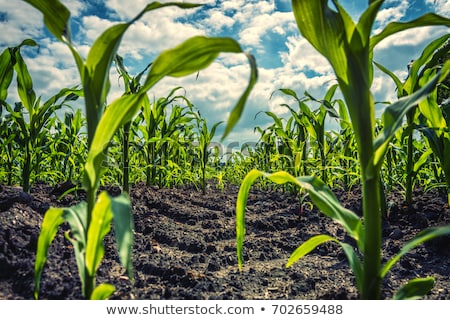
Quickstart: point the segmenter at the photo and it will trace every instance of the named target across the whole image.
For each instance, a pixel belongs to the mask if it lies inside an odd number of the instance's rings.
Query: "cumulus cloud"
[[[376,18],[376,22],[381,26],[379,27],[384,27],[387,23],[395,21],[400,21],[406,14],[407,10],[410,6],[410,1],[406,0],[400,0],[402,1],[394,0],[389,0],[385,2],[386,7],[380,10]]]
[[[450,15],[450,2],[446,0],[425,0],[426,4],[434,8],[435,12],[438,14],[446,16]]]
[[[0,25],[2,35],[0,39],[0,47],[15,46],[21,43],[24,39],[29,38],[37,39],[42,33],[44,26],[42,14],[41,14],[30,5],[22,1],[11,1],[1,0],[0,11],[1,14]]]
[[[288,67],[293,69],[297,69],[305,71],[309,70],[319,74],[328,74],[332,72],[331,66],[325,58],[319,54],[318,54],[316,50],[306,39],[295,36],[291,36],[286,39],[286,44],[288,51],[280,53],[283,64]]]

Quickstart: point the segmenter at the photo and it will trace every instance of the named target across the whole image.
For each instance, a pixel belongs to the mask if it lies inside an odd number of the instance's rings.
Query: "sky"
[[[250,96],[241,119],[223,143],[224,149],[230,146],[239,149],[243,144],[257,142],[259,135],[253,131],[256,126],[266,128],[272,120],[260,111],[271,111],[282,117],[288,117],[287,108],[280,106],[283,102],[295,107],[294,102],[281,94],[279,88],[292,88],[301,98],[306,91],[318,98],[322,98],[329,87],[335,83],[335,77],[329,64],[299,33],[291,8],[291,0],[246,1],[240,0],[193,0],[189,2],[205,4],[200,8],[185,10],[169,7],[147,13],[129,28],[123,39],[118,53],[122,56],[130,74],[135,75],[144,69],[161,51],[174,47],[190,37],[198,35],[231,37],[238,41],[242,49],[254,55],[258,66],[259,79]],[[38,42],[39,48],[24,48],[22,52],[34,82],[35,93],[44,100],[55,94],[62,88],[80,84],[79,76],[70,51],[46,31],[41,14],[25,2],[18,0],[0,0],[0,50],[20,44],[24,39],[31,38]],[[219,121],[226,121],[235,103],[247,86],[250,70],[246,57],[242,54],[221,54],[215,62],[198,74],[181,78],[165,78],[148,93],[151,99],[166,96],[175,87],[182,86],[187,97],[200,111],[210,125]],[[127,2],[120,0],[62,0],[71,12],[71,22],[72,38],[79,52],[86,57],[94,40],[106,29],[116,23],[130,20],[151,1],[137,0]],[[450,31],[447,27],[426,27],[402,32],[384,40],[375,48],[374,59],[390,69],[402,80],[407,76],[407,62],[418,57],[427,43]],[[408,21],[427,12],[431,12],[450,17],[450,2],[446,0],[386,0],[377,18],[373,33],[378,33],[391,21]],[[376,101],[396,101],[395,85],[386,75],[376,71],[373,83],[372,92]],[[340,0],[341,4],[356,21],[367,6],[367,1],[357,0]],[[111,69],[112,88],[108,97],[109,102],[122,94],[124,89],[114,68]],[[10,104],[19,101],[14,82],[7,99]],[[218,141],[225,126],[221,125],[214,140]]]

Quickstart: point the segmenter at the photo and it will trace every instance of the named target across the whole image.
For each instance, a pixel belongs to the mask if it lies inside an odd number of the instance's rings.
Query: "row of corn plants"
[[[118,130],[113,137],[108,150],[109,161],[104,167],[105,171],[101,180],[101,185],[121,185],[123,192],[129,192],[130,183],[144,181],[148,185],[168,187],[189,183],[205,191],[208,180],[218,176],[217,163],[218,157],[212,158],[211,145],[218,123],[209,128],[205,120],[184,95],[183,88],[177,86],[167,96],[152,102],[146,97],[135,117]],[[84,169],[82,164],[87,156],[86,116],[78,109],[73,110],[70,103],[79,98],[82,93],[73,89],[62,89],[61,93],[70,93],[62,103],[56,103],[56,96],[46,102],[41,109],[28,111],[21,102],[16,102],[13,108],[9,103],[6,95],[2,101],[2,108],[1,137],[3,144],[1,181],[9,185],[20,184],[25,192],[29,192],[34,180],[51,184],[68,181],[80,185]],[[120,56],[116,56],[114,62],[124,85],[124,95],[137,92],[140,86],[139,82],[148,68],[133,78],[129,75]],[[16,71],[18,85],[21,86],[24,78],[32,85],[32,80],[19,49],[26,44],[37,45],[33,40],[26,40],[21,46],[5,49],[3,56],[13,51],[15,60],[21,63],[21,69],[16,69],[10,64],[9,72]]]

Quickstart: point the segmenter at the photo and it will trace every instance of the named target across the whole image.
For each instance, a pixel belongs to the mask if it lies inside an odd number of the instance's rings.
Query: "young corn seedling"
[[[62,167],[61,170],[65,175],[65,181],[71,182],[75,180],[78,184],[81,180],[81,173],[78,169],[81,167],[86,155],[86,149],[85,138],[82,130],[85,124],[85,119],[80,109],[73,112],[66,112],[64,115],[64,121],[57,124],[60,132],[61,138],[56,140],[54,149],[63,155]]]
[[[107,106],[106,100],[109,89],[109,73],[123,35],[131,25],[146,13],[163,7],[174,6],[184,9],[195,8],[199,5],[186,3],[162,3],[154,2],[149,4],[130,22],[116,24],[105,30],[94,42],[85,60],[81,56],[71,41],[70,24],[70,11],[59,1],[24,0],[43,13],[45,26],[56,38],[68,46],[73,56],[80,75],[84,96],[87,121],[87,136],[88,152],[84,167],[84,186],[87,196],[87,200],[69,208],[50,208],[45,214],[38,240],[35,267],[35,298],[38,298],[41,275],[46,262],[48,249],[56,234],[59,226],[66,221],[70,224],[70,230],[65,236],[72,242],[82,286],[82,295],[89,299],[106,299],[115,291],[111,284],[96,284],[96,275],[104,254],[103,239],[110,232],[111,222],[114,221],[115,237],[118,245],[120,261],[126,269],[130,278],[133,279],[132,264],[133,223],[130,200],[127,194],[123,193],[114,199],[106,192],[97,193],[102,175],[104,162],[106,158],[108,146],[116,132],[122,125],[131,121],[146,99],[147,92],[162,79],[167,76],[180,77],[195,73],[209,66],[221,52],[236,53],[243,53],[238,43],[231,38],[212,38],[200,36],[190,38],[176,47],[162,52],[154,61],[145,79],[137,92],[121,96]],[[256,64],[253,57],[247,54],[251,69],[249,84],[231,113],[225,133],[229,133],[238,120],[247,98],[257,79]]]
[[[200,163],[200,168],[201,180],[200,182],[203,194],[205,194],[207,186],[206,183],[206,175],[207,167],[210,156],[210,144],[214,136],[218,126],[222,124],[222,121],[214,124],[209,131],[207,124],[206,119],[202,118],[199,111],[198,113],[193,113],[195,117],[198,134],[197,132],[198,140],[198,156]]]
[[[362,186],[362,219],[353,212],[343,207],[325,183],[316,177],[295,177],[285,172],[267,173],[254,170],[247,175],[242,184],[238,196],[236,212],[237,251],[239,267],[242,267],[242,253],[245,230],[245,205],[251,185],[258,177],[265,177],[278,184],[293,183],[307,191],[314,204],[326,215],[342,225],[346,231],[356,242],[356,248],[333,237],[326,235],[318,235],[311,238],[298,247],[292,254],[287,263],[288,267],[322,243],[330,241],[337,243],[343,248],[355,277],[358,290],[362,299],[379,299],[381,295],[381,281],[394,264],[408,251],[431,238],[450,233],[450,226],[431,228],[420,233],[406,244],[399,253],[384,264],[381,264],[382,222],[380,198],[380,171],[387,148],[394,134],[401,126],[405,114],[432,92],[438,83],[448,72],[447,67],[411,95],[404,97],[387,107],[382,115],[383,129],[375,138],[375,114],[374,101],[370,90],[373,78],[372,58],[374,49],[378,43],[389,36],[406,29],[431,25],[450,25],[450,19],[433,14],[426,14],[412,21],[400,23],[389,23],[379,34],[371,35],[375,19],[384,1],[378,0],[370,0],[367,7],[356,24],[337,0],[333,0],[334,9],[330,8],[328,0],[292,0],[292,6],[297,25],[302,35],[312,44],[314,48],[328,60],[333,69],[346,104],[357,144]],[[425,294],[433,287],[434,278],[412,279],[393,298],[415,298]]]
[[[309,134],[309,147],[313,144],[317,145],[317,149],[321,163],[321,172],[320,176],[322,180],[326,182],[328,181],[327,174],[327,154],[330,148],[327,143],[325,125],[326,116],[328,115],[334,118],[339,118],[339,115],[334,108],[332,99],[338,86],[337,84],[330,87],[326,93],[323,100],[319,100],[313,97],[306,91],[305,94],[306,98],[300,99],[295,92],[289,89],[282,89],[282,92],[294,98],[297,102],[299,106],[299,113],[297,114],[290,106],[286,105],[289,109],[297,122],[302,124]],[[320,103],[319,107],[315,110],[311,110],[306,103],[306,99]]]

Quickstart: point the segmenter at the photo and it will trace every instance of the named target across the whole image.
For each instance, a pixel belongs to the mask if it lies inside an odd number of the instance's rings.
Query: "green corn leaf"
[[[309,239],[303,243],[296,249],[294,251],[289,258],[287,263],[286,264],[286,268],[288,268],[294,264],[297,261],[312,251],[318,246],[326,242],[332,241],[338,243],[339,243],[339,241],[333,237],[326,235],[321,234],[323,235],[320,235],[314,236]]]
[[[60,92],[50,98],[41,106],[37,102],[35,106],[35,111],[34,115],[30,119],[30,128],[33,128],[37,134],[41,132],[43,127],[46,126],[48,119],[53,116],[55,111],[62,108],[63,104],[67,101],[74,101],[84,94],[81,89],[73,88],[62,88]],[[65,97],[61,103],[56,104],[61,97]]]
[[[17,77],[17,88],[20,99],[23,105],[28,112],[31,118],[33,116],[34,110],[34,106],[36,102],[36,95],[33,88],[33,84],[31,76],[29,73],[27,66],[20,53],[20,49],[15,52],[15,57],[16,63],[14,67]]]
[[[85,166],[87,174],[87,179],[85,182],[94,187],[98,185],[100,177],[96,169],[102,166],[102,163],[105,158],[105,152],[112,137],[120,126],[131,120],[134,115],[141,107],[142,101],[147,92],[160,80],[166,76],[181,76],[191,74],[197,72],[201,69],[206,68],[217,56],[221,52],[225,52],[244,53],[239,45],[235,40],[228,38],[210,38],[199,36],[189,39],[175,48],[167,50],[160,54],[153,63],[151,67],[144,83],[137,94],[124,96],[117,99],[108,107],[101,118],[94,136]],[[239,118],[245,104],[247,98],[256,81],[256,64],[253,64],[254,58],[248,54],[247,56],[251,64],[252,73],[249,85],[234,108],[229,118],[224,135],[233,127]]]
[[[362,262],[359,257],[357,252],[354,247],[349,244],[341,242],[339,242],[345,253],[350,266],[352,270],[356,280],[356,284],[359,291],[360,292],[362,291],[363,287],[363,281],[364,271]]]
[[[16,54],[20,51],[21,47],[26,45],[29,46],[37,46],[37,44],[34,40],[30,39],[24,39],[21,44],[15,47],[5,49],[0,56],[0,101],[6,100],[8,93],[8,89],[13,79],[14,67],[17,62],[16,59]]]
[[[421,56],[413,62],[410,68],[409,76],[405,82],[404,87],[407,94],[411,94],[415,90],[418,85],[418,80],[422,78],[423,72],[435,66],[436,65],[429,65],[435,63],[435,59],[443,53],[448,52],[448,47],[450,43],[446,44],[446,43],[450,38],[450,34],[447,34],[433,41],[429,44],[426,47],[422,52]]]
[[[122,264],[126,269],[130,279],[133,279],[132,251],[133,241],[133,218],[131,204],[129,197],[125,194],[120,194],[122,195],[110,199],[111,203],[111,211],[113,215],[114,223],[114,232],[116,241],[118,248],[119,257]]]
[[[138,94],[131,94],[122,96],[115,100],[105,111],[99,123],[89,150],[85,165],[85,169],[86,173],[85,178],[85,183],[92,188],[96,188],[99,184],[101,174],[98,169],[103,166],[103,162],[106,158],[106,151],[113,136],[120,126],[132,120],[132,118],[141,106],[141,102],[144,97]]]
[[[268,111],[264,112],[264,113],[273,119],[274,123],[278,129],[283,129],[283,127],[282,118],[278,117],[275,113]]]
[[[429,128],[425,127],[420,130],[422,133],[426,138],[432,151],[436,157],[442,161],[445,157],[444,151],[444,147],[442,141],[442,139],[438,136],[437,131],[431,128]]]
[[[357,241],[362,240],[363,236],[362,224],[360,219],[356,214],[342,206],[334,194],[327,186],[327,185],[318,178],[313,176],[297,177],[296,178],[284,171],[280,171],[272,174],[262,173],[262,176],[269,179],[273,182],[278,184],[293,183],[304,189],[308,192],[311,199],[318,208],[326,215],[342,225],[350,235]]]
[[[92,46],[90,50],[86,61],[84,78],[82,80],[85,93],[87,114],[89,118],[97,119],[96,122],[101,117],[110,86],[109,79],[109,74],[112,63],[121,41],[123,35],[130,25],[129,23],[121,23],[113,26],[109,28],[98,37]]]
[[[64,220],[68,222],[70,227],[70,231],[66,232],[65,236],[72,244],[74,249],[74,253],[82,286],[82,292],[85,293],[85,264],[86,266],[85,257],[87,238],[87,204],[84,200],[78,204],[74,206],[64,209]]]
[[[448,235],[450,234],[450,225],[445,226],[428,228],[424,230],[419,233],[412,239],[405,244],[398,254],[389,260],[382,268],[380,274],[381,278],[384,278],[387,273],[398,260],[404,255],[414,248],[423,243],[437,237]]]
[[[335,70],[337,76],[348,83],[347,74],[348,67],[345,49],[346,45],[344,37],[346,36],[346,30],[352,27],[346,26],[341,16],[335,11],[328,7],[328,0],[307,1],[305,0],[292,1],[293,12],[299,29],[301,33],[331,64]]]
[[[400,98],[404,96],[403,82],[391,71],[380,64],[379,64],[375,62],[374,63],[378,68],[379,69],[386,74],[391,77],[391,78],[394,82],[397,88],[397,97]]]
[[[394,295],[393,300],[411,300],[420,299],[424,297],[425,295],[429,293],[434,286],[435,282],[434,278],[430,277],[424,278],[417,278],[411,280],[405,285]]]
[[[372,28],[375,22],[376,17],[384,1],[385,0],[376,0],[374,1],[370,1],[369,6],[362,14],[358,22],[357,27],[358,33],[361,35],[362,47],[366,48],[370,43],[370,39]],[[352,46],[353,47],[355,46],[353,41]],[[371,52],[371,50],[368,51]]]
[[[433,150],[431,149],[427,149],[419,158],[414,164],[413,168],[413,172],[414,174],[418,173],[421,168],[427,163],[428,158],[433,152]]]
[[[429,128],[430,127],[437,131],[438,136],[441,136],[443,131],[438,130],[445,130],[448,126],[441,109],[437,103],[437,88],[433,88],[435,89],[424,99],[418,104],[420,112],[427,120]],[[423,86],[427,82],[435,75],[435,70],[431,69],[427,69],[419,80],[419,85]]]
[[[99,195],[92,212],[92,220],[90,221],[89,228],[87,232],[86,255],[86,269],[90,276],[95,276],[97,270],[100,264],[104,254],[103,238],[110,232],[111,223],[113,216],[111,208],[111,199],[107,192],[103,190]]]
[[[37,9],[44,14],[44,21],[45,25],[50,32],[61,41],[70,43],[71,39],[69,18],[70,20],[70,12],[60,1],[56,0],[49,0],[45,1],[37,0],[23,0],[33,6]]]
[[[39,10],[44,14],[44,21],[49,30],[60,40],[67,44],[70,48],[77,64],[85,93],[86,112],[88,121],[88,144],[91,144],[95,130],[102,114],[105,105],[106,97],[110,87],[109,78],[110,68],[124,34],[130,25],[139,19],[147,12],[164,7],[171,6],[175,6],[186,9],[201,6],[196,4],[169,2],[171,3],[164,3],[154,2],[147,5],[134,19],[127,23],[116,24],[105,31],[96,39],[89,52],[85,63],[71,43],[70,38],[70,13],[66,7],[60,2],[56,0],[46,2],[31,0],[25,0]],[[54,11],[56,7],[59,11]]]
[[[115,289],[115,287],[113,285],[105,283],[101,283],[103,284],[98,285],[93,291],[91,295],[90,300],[106,300],[114,293]]]
[[[48,250],[51,244],[55,237],[59,227],[64,221],[63,215],[65,210],[61,208],[49,208],[45,214],[42,224],[40,233],[38,239],[35,265],[34,274],[34,281],[35,285],[34,292],[34,298],[38,300],[40,285],[40,281],[43,269],[46,263]]]
[[[450,26],[450,19],[448,18],[431,13],[428,13],[418,18],[408,22],[393,22],[388,24],[380,33],[376,35],[371,37],[370,44],[370,50],[372,51],[375,46],[381,41],[389,36],[402,31],[413,28],[427,26]]]
[[[304,256],[311,252],[313,250],[320,245],[326,242],[332,241],[340,245],[343,249],[347,257],[350,266],[355,276],[358,288],[360,288],[362,281],[363,269],[361,261],[356,253],[354,249],[351,245],[341,242],[335,238],[324,234],[312,237],[306,241],[295,250],[294,251],[289,258],[285,268],[288,268]]]
[[[84,78],[84,63],[82,58],[72,44],[71,40],[70,15],[70,11],[58,0],[50,0],[46,1],[36,0],[23,0],[40,11],[44,17],[44,23],[48,30],[60,41],[66,44],[71,51],[82,79]]]
[[[282,92],[287,95],[291,96],[298,102],[302,101],[300,100],[302,99],[299,99],[295,91],[291,89],[287,88],[280,88],[282,89],[278,89]]]
[[[250,188],[258,178],[263,177],[269,179],[273,182],[278,184],[293,183],[304,189],[308,192],[311,199],[318,208],[326,215],[342,225],[345,229],[357,242],[359,247],[363,242],[364,234],[361,221],[359,217],[351,211],[343,207],[328,187],[319,179],[311,176],[305,177],[294,177],[288,173],[283,171],[269,174],[254,169],[247,174],[242,183],[238,195],[236,209],[236,234],[238,262],[240,269],[242,266],[242,250],[245,233],[245,208]]]
[[[8,93],[8,89],[12,81],[14,72],[13,63],[11,57],[10,51],[9,49],[5,49],[0,56],[0,101],[5,101],[7,97]]]
[[[403,119],[407,112],[409,110],[415,106],[429,94],[433,91],[441,76],[438,74],[422,88],[411,95],[400,99],[386,108],[382,116],[383,124],[383,131],[378,135],[374,141],[374,148],[375,152],[374,157],[374,166],[378,168],[382,164],[387,148],[395,133],[403,124]]]

